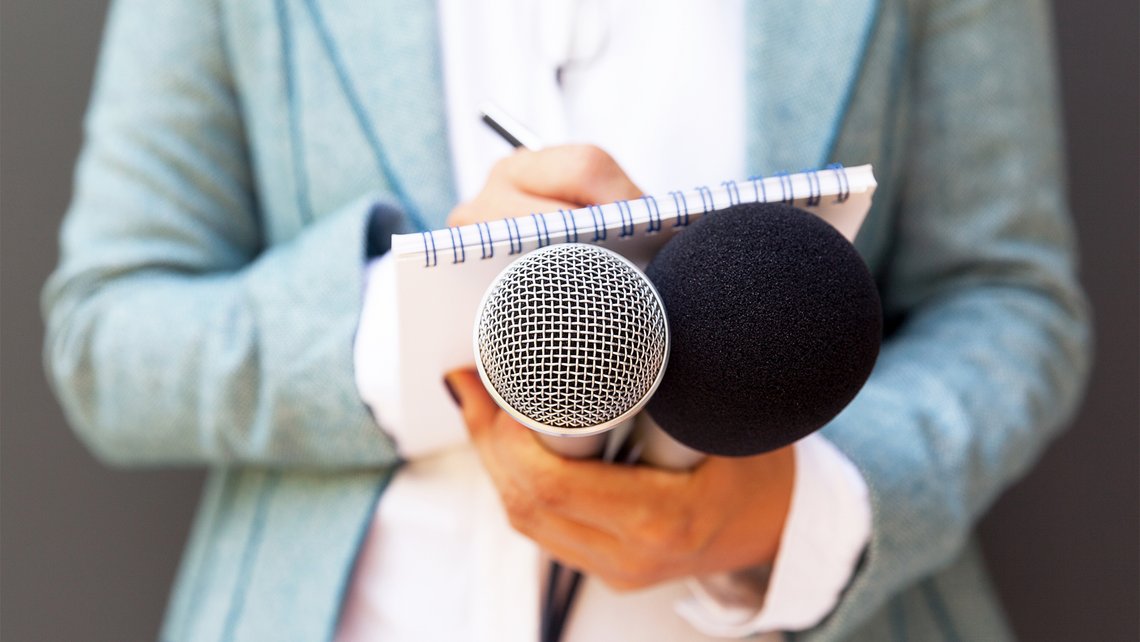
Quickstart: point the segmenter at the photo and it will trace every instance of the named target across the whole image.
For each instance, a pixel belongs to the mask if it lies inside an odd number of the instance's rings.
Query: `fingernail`
[[[459,397],[455,391],[453,386],[447,377],[443,377],[443,382],[447,391],[456,405],[461,408],[462,404]]]

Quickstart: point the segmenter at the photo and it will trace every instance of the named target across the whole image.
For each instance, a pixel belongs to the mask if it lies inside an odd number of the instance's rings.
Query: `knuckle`
[[[644,510],[630,516],[629,526],[630,530],[629,533],[631,541],[637,542],[639,546],[649,546],[655,541],[658,530],[656,523],[658,519],[650,510]]]
[[[641,545],[647,550],[672,553],[687,553],[700,543],[691,520],[678,512],[669,511],[665,514],[659,511],[649,511],[636,517],[634,521],[634,532]]]
[[[619,593],[627,593],[636,590],[641,587],[635,583],[622,579],[614,577],[606,577],[604,576],[600,579],[613,591]]]
[[[517,489],[508,489],[501,492],[502,501],[512,528],[525,534],[533,527],[536,513],[535,503],[529,495]]]
[[[455,206],[449,215],[447,221],[449,225],[457,226],[467,224],[473,220],[473,207],[469,200]]]
[[[538,470],[531,475],[531,492],[535,503],[540,506],[550,508],[558,505],[564,497],[565,492],[556,473],[548,470]]]
[[[589,179],[606,177],[611,174],[616,164],[610,155],[599,147],[592,145],[577,145],[573,150],[571,165],[578,176]]]
[[[643,562],[635,562],[623,561],[618,567],[601,575],[601,579],[612,589],[619,592],[626,592],[633,591],[648,587],[655,583],[655,571]]]
[[[508,523],[513,530],[525,536],[530,536],[533,530],[533,525],[529,518],[518,513],[512,512],[508,512]]]
[[[639,555],[627,555],[619,563],[617,570],[619,577],[629,582],[638,583],[644,582],[654,569],[655,565],[650,562],[645,558]]]
[[[707,538],[694,520],[682,518],[671,521],[666,527],[664,537],[671,550],[685,554],[691,554],[699,551],[707,545]]]
[[[495,161],[488,175],[488,183],[506,180],[509,181],[513,175],[518,154],[511,154]]]

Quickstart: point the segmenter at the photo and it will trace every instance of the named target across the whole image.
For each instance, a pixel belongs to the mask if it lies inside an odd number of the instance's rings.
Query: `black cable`
[[[570,576],[570,582],[564,599],[561,606],[553,615],[550,642],[560,642],[564,627],[569,618],[570,613],[574,604],[577,591],[583,577],[581,572],[573,569]]]
[[[552,560],[549,567],[546,586],[546,591],[540,618],[540,642],[558,642],[561,633],[559,625],[556,633],[558,614],[561,609],[557,608],[555,603],[557,594],[557,589],[563,568],[559,562]]]

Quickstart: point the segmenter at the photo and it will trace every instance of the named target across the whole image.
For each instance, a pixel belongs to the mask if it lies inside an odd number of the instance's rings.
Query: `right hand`
[[[482,190],[474,199],[461,203],[453,209],[447,220],[448,225],[457,226],[492,220],[581,207],[640,197],[642,193],[610,155],[597,146],[577,144],[553,147],[535,151],[521,149],[497,162],[492,169]]]
[[[496,488],[511,526],[567,565],[602,580],[615,590],[641,589],[669,580],[772,565],[777,555],[792,498],[795,475],[795,458],[792,446],[749,457],[709,457],[690,471],[673,471],[644,466],[617,465],[596,460],[563,458],[542,446],[534,432],[521,425],[496,404],[473,369],[459,369],[445,376],[482,462]]]

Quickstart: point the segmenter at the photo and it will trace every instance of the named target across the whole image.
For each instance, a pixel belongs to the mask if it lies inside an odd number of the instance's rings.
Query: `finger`
[[[495,447],[497,459],[514,454],[516,461],[522,463],[537,459],[555,460],[559,458],[543,448],[527,428],[516,422],[500,409],[488,392],[476,371],[468,368],[449,371],[444,378],[446,384],[460,406],[467,427],[477,446]]]
[[[681,536],[688,532],[693,495],[687,482],[687,474],[636,466],[615,465],[593,460],[568,459],[554,455],[510,418],[500,418],[475,439],[477,447],[481,447],[484,463],[502,492],[516,491],[546,510],[571,520],[600,529],[623,540],[640,540],[650,548],[668,548],[677,544]]]
[[[572,516],[578,512],[591,516],[595,523],[591,525],[582,524],[579,528],[606,532],[608,537],[626,533],[613,526],[613,511],[623,512],[646,508],[635,500],[616,502],[610,499],[608,507],[579,508],[578,504],[598,503],[602,494],[597,492],[581,495],[576,491],[581,483],[594,488],[588,481],[598,467],[603,475],[616,473],[623,478],[618,485],[635,484],[641,475],[627,468],[601,464],[597,462],[566,459],[549,451],[536,439],[531,431],[514,420],[495,405],[474,371],[464,369],[448,373],[444,378],[460,404],[473,442],[514,524],[528,524],[532,529],[540,515],[544,521],[576,522]],[[547,536],[542,543],[555,545],[555,538]],[[517,527],[533,537],[539,532]],[[566,542],[561,550],[565,553],[572,542]],[[609,494],[615,498],[622,496],[621,492]],[[583,561],[579,558],[573,558],[577,564]]]
[[[536,151],[520,151],[500,161],[492,171],[491,180],[506,180],[528,193],[582,205],[609,203],[616,200],[639,198],[642,192],[612,157],[599,147],[588,145],[564,145]]]
[[[589,574],[610,574],[612,565],[609,561],[620,557],[621,546],[618,539],[611,534],[587,525],[581,524],[550,511],[537,510],[526,512],[507,510],[512,528],[533,541],[543,550],[565,565]]]
[[[456,370],[445,375],[446,383],[461,406],[472,439],[499,494],[512,526],[569,565],[578,568],[592,570],[607,568],[603,560],[613,557],[618,544],[613,536],[598,529],[577,523],[550,510],[560,492],[560,484],[574,476],[558,471],[564,460],[543,448],[529,431],[500,410],[486,392],[476,373],[469,370]]]
[[[649,554],[634,543],[626,542],[605,531],[589,525],[579,523],[551,511],[538,510],[529,513],[512,515],[511,525],[519,532],[533,541],[541,548],[566,566],[598,578],[615,587],[627,589],[642,587],[684,573],[672,570],[678,566],[670,555]]]
[[[555,516],[545,522],[532,539],[545,551],[566,566],[580,571],[586,575],[600,579],[614,589],[627,590],[643,588],[662,581],[686,575],[681,564],[668,554],[661,555],[649,552],[631,543],[622,541],[608,533]]]
[[[554,453],[545,447],[531,431],[500,410],[493,419],[488,420],[485,413],[494,413],[498,407],[465,412],[465,416],[481,416],[468,421],[469,431],[487,469],[501,494],[514,493],[566,518],[596,527],[624,539],[644,538],[648,542],[660,541],[673,542],[671,535],[685,529],[692,512],[694,494],[689,473],[638,466],[617,465],[590,459],[568,459]],[[483,404],[493,404],[475,373],[468,370],[451,379],[464,395],[477,396]]]
[[[643,540],[647,545],[659,540],[669,541],[672,535],[687,528],[692,502],[687,473],[662,470],[644,466],[617,465],[593,460],[568,460],[556,471],[533,481],[537,493],[552,498],[549,508],[570,519],[596,527],[625,540]]]
[[[444,383],[460,408],[465,423],[474,440],[477,433],[481,434],[493,422],[499,411],[498,407],[487,392],[478,375],[473,369],[466,368],[448,372],[444,377]]]
[[[530,431],[501,411],[487,392],[475,371],[466,369],[449,372],[445,378],[459,401],[470,434],[483,462],[505,503],[515,502],[515,510],[530,511],[530,503],[571,520],[595,527],[622,539],[638,539],[655,548],[673,547],[688,532],[692,503],[688,473],[662,470],[643,466],[621,466],[593,460],[569,460],[554,454],[541,445]]]
[[[453,209],[447,220],[448,226],[458,226],[522,216],[533,213],[542,213],[555,212],[561,209],[575,209],[577,204],[562,200],[552,199],[512,190],[503,190],[492,195],[481,195],[474,200],[461,203]]]
[[[558,482],[538,484],[535,480],[568,477],[560,468],[566,461],[542,447],[529,429],[515,421],[498,407],[487,392],[476,372],[467,368],[446,373],[445,381],[459,404],[473,442],[500,495],[533,498],[536,489],[553,488]]]

